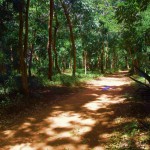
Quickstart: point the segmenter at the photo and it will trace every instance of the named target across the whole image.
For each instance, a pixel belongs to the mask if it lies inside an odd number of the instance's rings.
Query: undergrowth
[[[122,127],[116,131],[114,131],[107,144],[106,149],[109,150],[149,150],[150,148],[149,146],[150,142],[150,123],[147,118],[147,121],[143,123],[140,122],[136,120],[132,120],[131,122],[128,122]]]
[[[124,117],[117,118],[117,124],[118,128],[112,133],[106,145],[106,149],[109,150],[150,150],[150,116],[146,113],[148,113],[148,111],[145,106],[148,104],[150,99],[146,93],[143,95],[143,86],[140,85],[135,82],[132,82],[131,87],[132,87],[130,91],[126,93],[125,92],[123,96],[126,100],[127,101],[133,101],[135,105],[135,103],[139,103],[139,107],[138,105],[136,105],[133,107],[129,106],[131,110],[131,115],[133,115],[135,113],[137,116],[138,117],[134,116],[134,118],[128,117],[129,114]],[[145,82],[145,79],[136,75],[133,77],[142,82]],[[147,92],[148,94],[150,93],[148,92]],[[142,94],[141,92],[142,89]],[[146,114],[145,116],[143,115]],[[145,87],[144,90],[145,91]]]
[[[145,101],[149,102],[150,100],[150,88],[136,82],[134,82],[133,81],[132,86],[134,90],[134,91],[131,96],[132,96],[132,100],[135,101]],[[139,81],[145,84],[149,85],[147,80],[142,77],[138,76],[139,75],[135,75],[132,77]]]
[[[71,70],[65,70],[67,71],[62,74],[59,74],[53,75],[52,80],[51,82],[46,76],[45,78],[45,74],[33,75],[32,77],[28,78],[30,90],[40,89],[44,87],[51,88],[56,87],[65,86],[69,88],[74,87],[80,87],[85,85],[86,81],[99,77],[101,75],[97,72],[94,72],[88,71],[86,75],[84,74],[84,70],[80,69],[78,69],[75,77],[73,76]],[[0,77],[0,78],[2,82],[0,82],[0,107],[4,107],[9,105],[13,105],[13,103],[17,104],[24,99],[23,95],[20,93],[21,85],[21,78],[19,75],[15,74],[7,76],[8,75],[4,75]]]

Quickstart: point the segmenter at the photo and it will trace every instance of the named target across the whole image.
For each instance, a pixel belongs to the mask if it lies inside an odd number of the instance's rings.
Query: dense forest
[[[0,0],[0,69],[1,89],[8,92],[19,89],[24,95],[28,95],[33,82],[37,82],[36,78],[44,78],[53,81],[56,75],[60,74],[64,74],[66,70],[72,70],[72,75],[75,79],[76,74],[82,70],[85,74],[89,71],[97,71],[101,74],[122,69],[130,69],[134,71],[132,66],[135,65],[148,70],[150,57],[150,9],[149,0],[114,0],[103,0],[99,1],[95,0],[90,1],[88,0],[52,0],[48,1],[34,0]],[[3,89],[5,85],[9,88]]]
[[[78,150],[150,150],[150,0],[0,0],[0,149],[5,150]]]

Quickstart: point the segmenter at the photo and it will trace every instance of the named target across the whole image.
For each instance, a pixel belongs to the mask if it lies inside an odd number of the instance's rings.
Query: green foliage
[[[17,90],[21,87],[19,85],[20,81],[18,82],[17,82],[15,77],[11,75],[11,76],[8,77],[7,75],[1,75],[0,78],[1,79],[0,86],[0,95],[5,95],[6,93],[6,95],[15,91],[19,91]]]
[[[68,75],[62,75],[60,78],[61,84],[65,86],[72,86],[77,85],[79,81],[77,77],[70,76]]]
[[[106,147],[106,149],[111,150],[131,150],[140,149],[144,149],[148,150],[149,145],[148,144],[150,138],[149,135],[149,131],[146,132],[141,130],[139,122],[135,121],[131,121],[133,122],[128,122],[127,124],[123,126],[121,130],[117,131],[114,132],[112,137],[110,139]]]
[[[49,83],[51,84],[49,85],[60,85],[72,87],[77,86],[81,86],[85,84],[85,82],[92,79],[100,76],[101,75],[97,72],[87,72],[87,75],[84,74],[84,70],[80,69],[78,69],[77,72],[76,77],[73,77],[71,74],[71,70],[68,70],[65,74],[61,74],[60,76],[60,74],[53,76],[53,81]]]
[[[140,64],[143,68],[149,61],[149,16],[150,8],[148,1],[144,0],[141,1],[137,0],[116,1],[112,0],[102,1],[95,1],[84,0],[80,1],[76,0],[66,2],[73,28],[77,51],[76,57],[77,65],[77,72],[75,78],[71,76],[66,71],[72,68],[72,54],[69,31],[64,13],[61,5],[59,1],[55,1],[53,28],[53,35],[56,24],[55,16],[57,16],[58,22],[56,41],[57,61],[61,72],[65,72],[65,74],[59,75],[55,63],[56,54],[52,51],[53,59],[53,81],[48,81],[47,77],[48,73],[48,55],[47,50],[48,32],[49,2],[48,0],[44,1],[36,0],[37,1],[30,0],[29,19],[29,34],[27,58],[25,60],[28,69],[31,56],[32,56],[32,60],[31,71],[32,77],[28,80],[30,88],[38,88],[43,86],[56,85],[74,86],[85,80],[98,76],[100,72],[111,73],[120,69],[126,69],[127,65],[125,61],[127,60],[130,68],[132,64],[132,59],[137,59],[141,61]],[[21,1],[0,1],[0,9],[2,13],[0,15],[0,66],[9,66],[10,70],[4,67],[5,72],[0,68],[2,74],[6,73],[7,79],[5,84],[1,85],[1,92],[6,93],[10,93],[15,90],[19,91],[20,87],[20,81],[18,44],[18,33],[19,29],[18,18],[18,13],[13,10],[21,11],[25,9],[25,4]],[[84,57],[83,52],[86,52],[86,57],[87,75],[84,75]],[[98,74],[92,73],[96,70]],[[13,72],[18,72],[13,76]],[[24,16],[25,18],[25,11],[23,11]],[[17,7],[21,4],[21,8]],[[33,50],[31,55],[31,49]],[[129,52],[130,49],[131,55]]]
[[[127,135],[131,136],[135,136],[139,131],[138,127],[138,123],[136,122],[130,122],[132,123],[128,124],[124,127],[124,131]]]

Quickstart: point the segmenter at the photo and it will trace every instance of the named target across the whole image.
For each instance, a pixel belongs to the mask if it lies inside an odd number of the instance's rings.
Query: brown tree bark
[[[36,29],[33,33],[33,41],[30,48],[29,62],[28,73],[30,78],[32,75],[31,69],[32,65],[32,61],[34,50],[34,44],[36,36]]]
[[[104,42],[103,45],[101,52],[101,72],[103,75],[104,71]]]
[[[101,56],[101,72],[103,75],[104,71],[104,53],[102,51]]]
[[[32,65],[32,61],[34,48],[34,44],[32,42],[31,47],[29,59],[29,64],[28,69],[29,79],[32,75],[31,70]]]
[[[32,69],[32,62],[34,50],[34,43],[32,43],[30,49],[29,62],[28,70],[29,78],[32,76],[31,67]]]
[[[76,52],[75,41],[73,32],[73,28],[69,13],[65,4],[62,0],[60,0],[62,6],[64,10],[64,13],[66,17],[68,25],[70,32],[70,39],[72,44],[72,48],[73,60],[73,71],[72,75],[75,76],[76,70]]]
[[[135,64],[138,68],[139,66],[139,61],[136,57],[134,60],[135,62]],[[134,48],[134,54],[137,54],[137,50],[138,49]]]
[[[88,52],[84,51],[84,63],[85,75],[87,74],[87,53]]]
[[[128,71],[129,69],[129,65],[128,58],[129,57],[125,56],[126,68]]]
[[[116,53],[115,49],[113,49],[112,60],[112,69],[115,69],[116,67],[115,56],[116,58]]]
[[[27,0],[26,6],[25,19],[25,31],[24,44],[24,57],[27,58],[27,54],[28,44],[28,22],[29,10],[30,0]]]
[[[56,24],[54,29],[54,33],[53,44],[53,49],[55,56],[55,65],[57,70],[60,75],[61,73],[61,71],[58,64],[58,56],[56,48],[56,44],[57,32],[59,27],[59,23],[57,18],[57,14],[55,12],[55,18]]]
[[[19,50],[20,64],[21,80],[22,84],[22,93],[27,96],[29,93],[28,84],[27,73],[27,69],[24,57],[23,42],[23,14],[21,10],[19,13],[19,41],[18,48]]]
[[[132,67],[135,74],[136,74],[136,70],[134,66],[135,66],[139,67],[138,66],[137,60],[136,60],[131,52],[131,49],[129,47],[128,50],[130,57],[132,61]],[[135,53],[135,50],[134,51]]]
[[[49,26],[48,24],[49,36],[48,43],[47,47],[49,60],[49,66],[48,77],[52,82],[52,74],[53,76],[52,70],[53,66],[52,53],[52,30],[53,16],[54,4],[54,0],[50,0],[49,8],[50,6],[49,13]]]

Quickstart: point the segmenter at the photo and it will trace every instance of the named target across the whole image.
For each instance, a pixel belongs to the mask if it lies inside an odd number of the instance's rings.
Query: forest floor
[[[73,150],[102,150],[109,149],[107,150],[126,149],[141,149],[150,150],[150,130],[149,126],[150,122],[150,103],[133,100],[130,95],[134,92],[134,89],[130,79],[126,76],[128,72],[120,72],[115,74],[99,78],[88,82],[85,87],[74,89],[70,91],[66,88],[47,89],[47,88],[35,91],[37,95],[33,103],[28,106],[29,107],[12,110],[0,115],[1,118],[0,123],[0,150]]]

